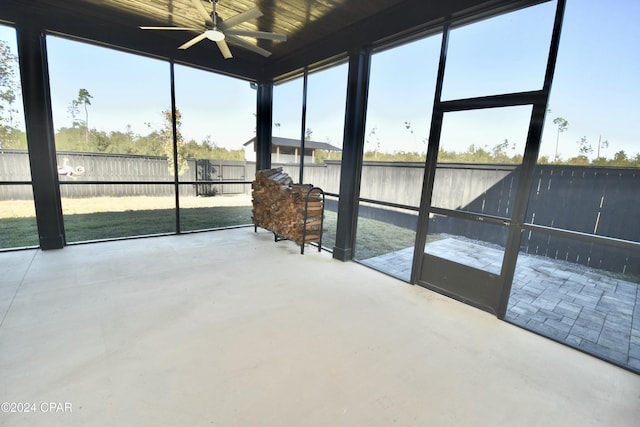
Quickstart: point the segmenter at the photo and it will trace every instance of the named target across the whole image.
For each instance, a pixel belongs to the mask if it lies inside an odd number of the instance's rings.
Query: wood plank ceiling
[[[230,44],[234,58],[225,60],[213,42],[205,40],[186,50],[176,48],[199,33],[188,31],[142,31],[138,26],[174,26],[204,28],[204,20],[194,1],[210,12],[213,5],[207,0],[65,0],[3,0],[3,6],[0,10],[0,19],[19,25],[37,25],[50,32],[74,36],[104,44],[183,62],[252,80],[272,80],[284,75],[294,73],[301,68],[337,55],[345,55],[348,50],[402,33],[453,19],[511,7],[516,3],[532,3],[525,0],[515,2],[504,0],[450,0],[446,1],[398,0],[218,0],[217,13],[222,22],[238,14],[257,7],[264,14],[260,17],[240,24],[233,29],[282,33],[287,36],[287,42],[245,38],[246,41],[272,52],[272,56],[266,57]]]

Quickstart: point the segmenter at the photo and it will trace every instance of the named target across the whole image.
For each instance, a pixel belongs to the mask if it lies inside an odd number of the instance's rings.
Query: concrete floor
[[[357,264],[334,261],[329,254],[309,250],[302,256],[293,242],[274,242],[272,233],[245,228],[225,231],[73,246],[57,251],[20,251],[0,254],[0,393],[3,409],[21,411],[0,413],[0,425],[85,426],[392,426],[636,426],[640,415],[640,376],[499,320],[489,314]]]

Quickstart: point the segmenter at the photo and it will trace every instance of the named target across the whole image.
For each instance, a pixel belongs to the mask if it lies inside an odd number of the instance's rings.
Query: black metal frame
[[[306,66],[303,75],[302,107],[301,118],[301,128],[300,147],[299,180],[298,182],[302,184],[304,181],[305,148],[306,126],[307,99],[308,83],[308,69]]]
[[[269,82],[267,83],[259,83],[257,87],[256,126],[256,170],[271,169],[271,156],[272,146],[271,142],[272,136],[273,93],[273,83]]]
[[[177,128],[177,112],[176,101],[174,60],[169,60],[170,72],[170,91],[171,107],[172,141],[173,148],[172,152],[173,158],[173,179],[175,203],[175,225],[176,235],[181,233],[180,209],[179,178],[178,151]]]
[[[426,163],[426,168],[420,210],[420,215],[412,268],[411,283],[416,283],[492,312],[502,320],[505,316],[516,264],[533,174],[539,152],[542,131],[557,55],[565,7],[565,0],[558,0],[542,90],[445,101],[441,101],[450,27],[445,25],[443,34]],[[433,207],[432,198],[443,117],[448,112],[515,106],[532,105],[532,111],[523,160],[520,171],[517,191],[511,218],[500,217]],[[428,232],[428,218],[431,213],[509,227],[500,276],[426,254],[423,250]],[[432,262],[433,269],[427,269],[426,261]]]
[[[186,181],[177,181],[173,180],[157,181],[138,181],[124,180],[108,181],[100,180],[70,181],[60,181],[59,185],[83,185],[90,184],[94,185],[96,184],[100,185],[113,184],[137,184],[166,185],[181,185],[214,184],[252,184],[252,181],[233,181],[231,180],[222,182],[214,180],[200,180],[196,181],[192,180]],[[8,182],[8,184],[19,183],[18,181],[14,182]],[[24,183],[30,184],[30,182],[26,182]]]
[[[525,223],[521,226],[523,231],[528,231],[537,232],[559,237],[571,239],[593,244],[597,244],[615,248],[636,251],[640,252],[640,243],[632,241],[597,235],[574,231],[561,229],[529,223]]]
[[[309,199],[311,195],[314,191],[320,193],[322,197],[322,207],[320,228],[320,232],[318,246],[318,252],[322,251],[322,240],[323,232],[324,216],[325,194],[321,188],[317,187],[312,187],[307,193],[305,197],[305,205],[304,220],[305,226],[303,230],[303,237],[301,247],[301,254],[304,254],[304,246],[306,241],[307,229],[306,225],[308,217],[308,209]]]
[[[26,131],[28,136],[28,151],[36,216],[40,245],[41,249],[60,249],[66,244],[57,172],[57,164],[55,155],[53,122],[51,108],[46,43],[44,32],[38,25],[32,23],[22,25],[16,28],[21,83],[25,116]]]
[[[392,202],[388,202],[379,200],[364,198],[358,198],[359,202],[364,202],[372,204],[403,209],[418,212],[420,211],[419,207],[412,206],[408,205],[400,204]]]
[[[333,258],[345,261],[353,259],[358,211],[358,204],[365,138],[365,125],[370,69],[370,49],[361,49],[349,53],[349,63],[342,159],[338,205],[338,217],[336,231],[336,240],[333,252]]]
[[[32,181],[0,181],[0,186],[7,185],[7,186],[12,185],[32,185]]]

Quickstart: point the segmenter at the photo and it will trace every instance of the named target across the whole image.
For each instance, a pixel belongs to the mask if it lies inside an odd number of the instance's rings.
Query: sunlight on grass
[[[173,197],[99,197],[95,198],[62,198],[62,204],[67,242],[76,242],[158,234],[172,233],[176,232],[175,201]],[[251,198],[247,195],[212,197],[180,197],[181,231],[221,228],[247,224],[251,224]],[[39,245],[33,200],[9,200],[0,202],[0,248],[12,248],[28,246],[35,246]]]
[[[77,242],[177,232],[173,197],[125,197],[117,198],[101,197],[86,199],[63,199],[64,225],[68,242]],[[181,231],[213,229],[251,224],[251,197],[246,195],[224,197],[180,197]],[[362,260],[413,246],[415,238],[414,231],[379,221],[360,217],[358,221],[356,248],[356,258]],[[38,236],[32,201],[1,201],[2,215],[0,219],[0,248],[7,248],[38,245]],[[331,251],[335,245],[337,218],[336,212],[325,210],[323,246]]]
[[[39,245],[37,225],[35,215],[35,208],[33,200],[5,200],[0,202],[0,249],[7,248],[13,248],[35,246]]]
[[[124,197],[118,198],[100,197],[83,199],[63,198],[64,225],[68,242],[77,242],[157,234],[176,233],[176,224],[173,197]],[[241,195],[226,197],[180,197],[181,231],[188,231],[221,228],[251,224],[251,196]],[[357,251],[357,259],[364,259],[412,246],[416,235],[413,231],[371,219],[360,218],[358,226]],[[1,201],[0,205],[2,214],[0,218],[0,248],[8,248],[38,245],[38,235],[32,201]],[[335,245],[337,218],[336,212],[325,210],[323,246],[331,251]]]

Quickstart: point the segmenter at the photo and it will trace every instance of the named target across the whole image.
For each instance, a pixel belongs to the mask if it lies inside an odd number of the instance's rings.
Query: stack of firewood
[[[258,226],[271,231],[282,238],[293,240],[299,245],[306,243],[320,241],[322,229],[323,201],[321,193],[317,192],[308,192],[314,187],[311,185],[293,184],[292,179],[280,167],[256,171],[255,180],[252,184],[253,208],[253,223]],[[309,201],[306,205],[306,198],[309,193]],[[306,236],[303,243],[303,236],[306,229]],[[306,207],[306,222],[305,219],[305,205]]]

